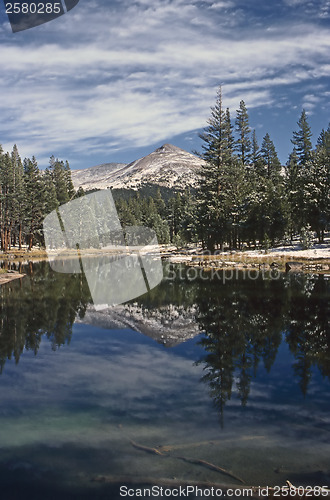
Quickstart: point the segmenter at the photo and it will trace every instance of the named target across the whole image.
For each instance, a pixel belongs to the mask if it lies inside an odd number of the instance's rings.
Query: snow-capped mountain
[[[198,172],[203,162],[200,158],[178,147],[169,144],[165,144],[150,154],[127,165],[116,163],[109,163],[81,170],[72,171],[72,179],[76,190],[81,186],[84,190],[114,188],[115,189],[132,189],[136,190],[145,185],[158,185],[163,187],[183,189],[188,186],[194,186],[197,184]]]
[[[92,305],[88,306],[84,318],[77,317],[75,323],[89,324],[110,330],[115,329],[122,329],[129,328],[143,334],[168,347],[174,346],[193,338],[201,333],[198,325],[195,319],[196,309],[195,305],[187,307],[171,304],[155,308],[143,307],[137,303],[127,303],[108,308],[97,312]]]

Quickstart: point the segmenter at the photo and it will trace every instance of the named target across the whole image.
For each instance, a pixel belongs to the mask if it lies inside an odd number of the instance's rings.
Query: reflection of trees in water
[[[200,343],[205,350],[205,356],[198,362],[204,365],[204,380],[209,386],[211,395],[221,414],[235,387],[243,406],[247,404],[251,383],[261,362],[269,373],[275,360],[283,335],[294,357],[293,371],[304,394],[306,394],[313,367],[317,366],[323,376],[330,376],[330,350],[329,313],[329,281],[322,275],[312,277],[308,275],[284,275],[275,280],[258,280],[238,279],[228,280],[223,285],[221,280],[189,280],[183,266],[165,269],[166,280],[148,294],[134,301],[142,307],[153,309],[172,304],[178,308],[197,310],[196,321],[205,333]],[[82,318],[91,299],[87,283],[82,275],[61,274],[52,271],[46,261],[22,270],[30,275],[0,287],[0,370],[8,359],[14,358],[17,363],[24,348],[37,353],[43,335],[49,339],[54,349],[70,341],[74,321],[77,314]]]
[[[199,362],[204,364],[205,373],[203,380],[209,384],[212,396],[222,415],[225,404],[231,397],[234,384],[236,379],[236,386],[242,405],[246,405],[249,395],[251,379],[255,376],[260,360],[263,360],[265,368],[269,371],[275,359],[278,347],[281,342],[281,326],[278,320],[281,316],[284,305],[282,299],[276,299],[272,305],[271,295],[268,291],[269,281],[262,281],[257,283],[244,280],[233,280],[223,285],[215,283],[208,295],[206,289],[201,291],[198,321],[205,334],[200,343],[208,354]]]
[[[249,394],[251,381],[256,374],[257,368],[261,360],[268,373],[274,363],[283,334],[295,359],[293,369],[303,393],[306,394],[313,365],[317,366],[323,375],[330,376],[330,334],[328,326],[329,318],[329,307],[327,299],[329,295],[329,282],[321,275],[314,277],[305,275],[297,277],[288,275],[276,280],[262,280],[258,281],[238,280],[227,281],[225,285],[220,282],[201,284],[197,301],[199,308],[198,321],[205,334],[200,343],[207,354],[198,362],[203,364],[205,373],[203,379],[209,386],[211,395],[222,416],[225,404],[231,397],[235,385],[243,407],[247,403]]]
[[[329,282],[321,274],[317,279],[313,280],[307,276],[299,275],[299,281],[291,282],[290,295],[290,301],[288,305],[288,310],[286,326],[285,337],[295,358],[294,369],[295,374],[299,377],[301,389],[304,395],[307,393],[308,385],[312,375],[312,370],[313,366],[317,366],[323,376],[330,377],[330,338],[329,319],[330,315],[329,296]]]
[[[24,349],[31,350],[36,354],[39,348],[42,336],[46,336],[51,342],[53,349],[70,342],[74,320],[78,313],[82,318],[90,299],[89,290],[85,279],[80,275],[60,274],[52,271],[46,261],[23,270],[30,276],[0,287],[0,369],[3,370],[6,360],[14,357],[17,363]]]

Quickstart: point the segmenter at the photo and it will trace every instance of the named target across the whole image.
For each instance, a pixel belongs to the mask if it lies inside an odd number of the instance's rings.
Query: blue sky
[[[251,127],[256,129],[259,145],[267,131],[273,140],[282,162],[286,161],[293,144],[289,143],[303,107],[307,111],[315,142],[322,128],[327,128],[330,118],[330,0],[135,0],[80,0],[79,4],[64,16],[36,28],[13,34],[2,3],[0,7],[0,51],[1,60],[0,87],[0,143],[9,151],[16,142],[22,157],[36,155],[40,168],[46,167],[51,154],[69,161],[72,168],[82,168],[112,161],[129,162],[152,151],[167,141],[190,151],[201,148],[197,132],[206,125],[218,86],[222,83],[224,105],[229,107],[234,121],[240,100],[244,100],[249,112]]]

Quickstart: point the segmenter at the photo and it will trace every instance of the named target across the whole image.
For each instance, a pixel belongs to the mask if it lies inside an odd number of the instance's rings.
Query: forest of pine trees
[[[255,131],[251,131],[248,114],[244,101],[240,102],[236,120],[236,140],[234,139],[228,110],[223,108],[221,87],[217,95],[216,105],[212,108],[208,126],[202,135],[204,153],[200,156],[206,161],[201,174],[201,187],[196,196],[198,235],[205,247],[211,251],[226,244],[231,248],[242,248],[243,244],[264,246],[275,245],[283,240],[290,241],[297,237],[307,244],[307,234],[316,233],[319,242],[324,242],[324,235],[330,224],[330,126],[326,131],[322,130],[315,149],[312,148],[311,131],[304,110],[297,124],[299,129],[292,135],[293,150],[286,165],[282,167],[277,155],[274,144],[267,132],[259,148]]]
[[[300,240],[306,248],[315,236],[321,244],[330,226],[330,124],[327,130],[322,130],[314,148],[311,141],[312,134],[305,111],[302,112],[291,140],[293,148],[286,165],[281,165],[274,143],[267,132],[259,146],[255,130],[250,128],[248,112],[245,103],[241,100],[234,123],[231,118],[229,109],[224,107],[220,87],[206,128],[200,136],[203,150],[200,156],[204,161],[200,171],[200,184],[197,189],[175,190],[164,197],[160,188],[153,196],[145,196],[142,191],[129,196],[114,193],[119,217],[123,226],[141,225],[149,227],[156,231],[160,243],[173,243],[178,247],[191,243],[201,242],[204,248],[212,251],[225,248],[240,249],[245,246],[267,248],[283,242]],[[43,244],[42,221],[48,213],[77,196],[84,195],[83,190],[74,191],[69,164],[51,157],[49,167],[40,172],[35,157],[21,161],[16,144],[11,153],[4,153],[0,145],[0,229],[1,249],[7,252],[13,245],[21,248],[24,243],[31,249],[34,244]]]
[[[123,225],[140,224],[147,225],[155,230],[161,243],[171,242],[179,246],[193,242],[202,242],[203,247],[211,251],[220,248],[240,249],[244,246],[267,248],[271,245],[298,240],[307,248],[314,235],[322,243],[326,232],[330,227],[330,126],[321,132],[314,150],[311,141],[311,131],[305,111],[302,112],[292,139],[293,149],[286,165],[281,165],[275,146],[267,132],[259,147],[256,132],[250,128],[247,107],[242,99],[233,126],[229,109],[224,107],[220,88],[207,126],[201,135],[203,152],[199,155],[205,162],[200,173],[200,187],[196,190],[177,192],[165,203],[159,190],[155,197],[143,198],[138,194],[128,200],[117,200],[117,209]]]
[[[29,250],[36,244],[43,244],[42,224],[45,216],[60,205],[75,197],[75,193],[71,178],[71,171],[68,163],[51,157],[49,167],[41,171],[34,156],[30,159],[26,157],[23,162],[19,155],[17,146],[14,145],[12,152],[4,153],[0,145],[0,238],[1,250],[6,252],[13,247],[20,249],[26,244]]]

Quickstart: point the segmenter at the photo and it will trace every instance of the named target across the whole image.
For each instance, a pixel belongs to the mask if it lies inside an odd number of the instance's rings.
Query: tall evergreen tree
[[[1,233],[1,249],[6,252],[11,247],[11,234],[14,224],[14,210],[15,205],[14,194],[14,185],[15,187],[14,173],[11,155],[7,152],[1,156],[0,173],[0,211]]]
[[[268,132],[263,139],[261,147],[260,154],[264,168],[264,176],[269,178],[273,180],[277,179],[281,171],[281,165],[273,142],[270,138]]]
[[[25,230],[27,239],[28,249],[31,250],[36,240],[40,242],[42,239],[42,223],[45,213],[45,203],[44,184],[34,155],[31,159],[26,158],[24,161],[24,172],[25,192],[26,196],[25,201]]]
[[[74,186],[72,181],[71,170],[69,164],[70,163],[66,160],[64,164],[64,168],[66,183],[67,190],[68,196],[70,200],[74,198],[75,192]]]
[[[45,215],[48,214],[54,210],[59,207],[59,203],[57,199],[57,195],[55,186],[50,170],[46,169],[42,177],[44,197]]]
[[[207,248],[213,251],[217,244],[222,245],[226,238],[226,233],[228,233],[228,223],[226,211],[228,207],[228,190],[225,186],[225,179],[224,172],[228,177],[228,171],[233,166],[232,143],[232,136],[229,111],[224,111],[222,100],[222,91],[220,87],[217,93],[215,106],[211,108],[211,116],[208,121],[208,125],[200,136],[204,143],[202,147],[205,152],[201,155],[206,164],[201,168],[200,183],[200,190],[198,194],[199,209],[198,216],[199,235]]]
[[[324,241],[324,236],[325,232],[330,226],[330,126],[327,131],[322,131],[317,143],[316,149],[313,155],[313,159],[308,169],[304,169],[304,206],[306,214],[306,220],[313,230],[316,231],[320,243]]]
[[[243,165],[248,164],[251,158],[251,149],[252,145],[251,143],[250,136],[251,130],[249,124],[249,119],[247,109],[244,101],[241,99],[239,109],[237,110],[236,125],[236,130],[238,134],[238,138],[236,142],[236,149],[239,157]]]
[[[208,120],[208,125],[200,136],[203,141],[202,148],[204,152],[202,156],[207,163],[217,168],[220,168],[220,166],[231,161],[232,151],[232,127],[230,121],[230,114],[228,109],[224,111],[222,99],[222,87],[218,88],[215,106],[211,108],[211,116]]]
[[[223,245],[226,241],[234,248],[240,244],[241,231],[245,218],[245,208],[247,183],[245,181],[245,172],[243,163],[238,161],[232,152],[232,136],[229,111],[223,109],[221,87],[218,92],[215,106],[211,108],[211,117],[208,121],[208,125],[201,137],[204,141],[203,147],[204,151],[203,157],[205,164],[201,170],[201,177],[200,190],[198,195],[199,207],[198,215],[199,229],[199,234],[203,241],[204,246],[213,251],[216,245]]]
[[[293,137],[291,141],[295,147],[299,165],[306,165],[307,161],[311,160],[312,154],[312,146],[311,139],[312,135],[310,127],[308,123],[306,112],[304,109],[301,114],[300,118],[297,124],[299,128],[297,132],[293,132]]]
[[[15,143],[11,156],[12,164],[14,175],[14,188],[13,211],[13,217],[15,222],[14,245],[16,242],[16,235],[18,238],[19,249],[23,248],[22,247],[22,241],[24,217],[24,211],[23,209],[25,198],[24,173],[23,164],[19,154],[17,147]]]
[[[74,195],[74,190],[71,178],[71,173],[68,162],[65,163],[61,161],[53,156],[51,156],[50,160],[50,164],[47,170],[51,176],[55,187],[57,200],[60,205],[67,203]]]
[[[251,160],[253,165],[256,166],[260,158],[260,151],[258,143],[256,134],[256,130],[254,128],[252,135],[252,141]]]
[[[289,219],[288,220],[289,225],[288,227],[290,234],[291,240],[293,239],[294,235],[298,233],[303,225],[303,209],[302,186],[302,179],[299,165],[298,164],[298,158],[295,147],[290,156],[285,168],[286,173],[285,178],[285,182],[286,194],[288,202]]]

